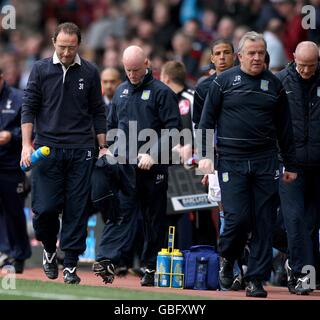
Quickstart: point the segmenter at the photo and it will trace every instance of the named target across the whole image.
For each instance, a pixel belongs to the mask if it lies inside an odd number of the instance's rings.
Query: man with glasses
[[[281,205],[288,239],[289,253],[289,262],[287,266],[288,280],[288,288],[291,293],[298,294],[308,294],[312,289],[310,285],[305,285],[308,281],[307,270],[303,270],[303,266],[315,266],[319,278],[320,271],[319,244],[320,194],[320,79],[318,54],[318,47],[314,42],[304,41],[299,44],[294,53],[294,61],[277,75],[285,88],[289,103],[293,127],[298,169],[298,177],[292,184],[286,184],[280,181],[280,193]]]
[[[49,279],[56,279],[58,275],[58,268],[56,256],[56,247],[57,237],[60,227],[59,214],[63,212],[60,240],[61,250],[65,252],[64,265],[64,283],[77,284],[81,281],[75,272],[79,255],[84,252],[86,246],[87,208],[89,194],[91,174],[94,161],[95,132],[99,145],[99,157],[107,153],[106,138],[106,127],[105,106],[102,98],[99,72],[91,63],[81,58],[77,53],[81,40],[81,34],[79,29],[75,24],[66,22],[58,26],[53,37],[53,44],[55,51],[53,57],[37,61],[32,69],[25,93],[22,109],[22,145],[21,164],[30,166],[30,157],[35,148],[42,146],[48,146],[51,150],[50,156],[32,169],[32,209],[34,213],[33,223],[36,237],[44,245],[43,258],[43,268],[46,275]],[[32,133],[35,127],[35,140],[33,148],[32,141]]]

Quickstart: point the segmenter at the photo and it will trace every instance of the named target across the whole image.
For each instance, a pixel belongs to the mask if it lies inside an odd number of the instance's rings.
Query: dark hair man
[[[215,73],[199,83],[197,85],[195,89],[194,100],[193,121],[195,124],[196,129],[199,124],[203,107],[207,92],[208,92],[210,85],[217,76],[222,72],[230,68],[234,65],[235,58],[234,49],[232,42],[224,39],[220,39],[213,42],[211,46],[211,61],[215,67]]]
[[[33,222],[36,238],[42,242],[44,247],[43,256],[43,268],[47,278],[54,279],[58,278],[58,267],[56,259],[56,247],[57,237],[60,227],[59,214],[62,213],[62,225],[60,239],[61,250],[65,252],[63,275],[65,283],[78,284],[80,280],[76,273],[76,268],[79,255],[84,252],[86,244],[87,210],[94,151],[95,139],[93,133],[94,129],[99,145],[99,157],[106,153],[106,129],[105,106],[102,98],[99,72],[91,63],[81,58],[78,54],[81,38],[80,30],[75,24],[67,22],[58,26],[53,38],[53,44],[55,51],[52,57],[36,62],[32,69],[25,93],[22,109],[22,145],[21,164],[30,165],[30,156],[34,150],[31,139],[33,128],[35,128],[35,142],[34,147],[47,146],[51,149],[50,156],[32,169],[32,209],[34,213],[34,218]]]

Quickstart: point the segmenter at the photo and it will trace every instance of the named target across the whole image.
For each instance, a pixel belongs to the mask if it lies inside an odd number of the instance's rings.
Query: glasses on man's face
[[[73,52],[77,50],[78,46],[69,46],[57,45],[57,47],[59,50],[60,51],[66,51]]]

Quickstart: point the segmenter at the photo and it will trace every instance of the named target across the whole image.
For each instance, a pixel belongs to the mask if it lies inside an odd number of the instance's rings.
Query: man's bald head
[[[130,82],[135,85],[139,84],[143,79],[146,73],[146,70],[148,66],[148,60],[143,50],[138,46],[130,46],[124,50],[123,55],[123,60],[122,58],[124,68],[127,76]]]
[[[303,79],[308,79],[312,77],[316,71],[318,66],[319,50],[319,49],[315,43],[310,41],[304,41],[300,43],[299,43],[294,53],[294,57],[296,65],[296,69]]]

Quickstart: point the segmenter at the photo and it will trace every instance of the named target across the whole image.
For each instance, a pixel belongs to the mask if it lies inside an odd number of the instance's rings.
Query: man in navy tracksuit
[[[64,265],[64,283],[79,283],[80,279],[75,272],[79,255],[84,252],[86,244],[86,233],[88,212],[87,205],[89,199],[90,181],[94,158],[95,134],[99,144],[99,157],[107,152],[105,135],[106,128],[105,108],[101,93],[100,77],[97,69],[89,62],[79,57],[77,53],[81,40],[81,34],[79,29],[74,23],[64,23],[58,26],[53,37],[53,43],[55,50],[53,57],[41,60],[35,63],[30,75],[25,93],[22,109],[22,140],[23,146],[21,158],[21,164],[30,165],[30,156],[33,151],[31,136],[35,122],[35,148],[42,146],[48,146],[51,150],[50,156],[32,169],[32,209],[34,213],[33,223],[37,240],[42,241],[44,247],[43,258],[43,269],[48,278],[55,280],[58,276],[58,268],[56,256],[56,248],[57,236],[60,228],[59,214],[63,212],[60,240],[60,248],[65,252]]]
[[[242,252],[247,232],[251,230],[250,251],[247,271],[245,277],[248,282],[245,295],[253,297],[266,297],[267,293],[262,286],[262,282],[267,279],[270,273],[272,260],[272,225],[275,219],[278,202],[278,188],[279,170],[277,141],[287,170],[283,174],[283,178],[286,183],[293,181],[296,177],[295,168],[295,153],[289,108],[285,92],[279,80],[268,71],[264,69],[266,46],[263,36],[254,32],[248,32],[242,38],[239,45],[239,54],[240,66],[234,67],[221,74],[213,83],[206,98],[203,113],[199,124],[200,129],[211,129],[217,127],[217,142],[218,162],[217,167],[225,218],[224,232],[221,236],[219,246],[221,257],[221,266],[219,274],[221,287],[228,289],[233,283],[233,264],[235,260]],[[213,172],[213,163],[211,159],[201,159],[199,163],[199,168]]]
[[[167,230],[166,204],[167,200],[167,164],[160,164],[160,158],[161,152],[168,151],[170,146],[165,143],[165,136],[160,134],[162,129],[181,129],[181,123],[178,106],[177,98],[173,91],[159,81],[153,78],[152,73],[148,66],[149,62],[141,48],[136,46],[130,46],[123,52],[123,62],[127,77],[127,80],[118,87],[112,101],[112,106],[108,118],[108,135],[111,129],[116,128],[124,133],[127,139],[126,157],[129,166],[133,165],[135,169],[135,177],[131,177],[134,186],[132,194],[120,199],[121,210],[116,223],[107,223],[104,229],[97,257],[97,261],[93,266],[93,272],[102,277],[105,283],[113,282],[114,264],[118,263],[122,252],[132,245],[138,209],[142,213],[144,228],[144,245],[141,259],[142,263],[146,268],[144,276],[141,281],[141,286],[153,286],[157,254],[160,249],[165,245],[164,240]],[[156,131],[156,139],[149,150],[142,151],[140,148],[144,145],[145,141],[138,140],[135,134],[139,135],[144,129],[151,129]],[[130,123],[136,125],[138,130],[129,131]],[[137,144],[137,150],[133,150],[134,144]],[[119,150],[119,156],[123,155]]]
[[[16,273],[22,273],[24,268],[24,261],[31,257],[31,250],[26,225],[26,221],[24,213],[24,184],[25,174],[20,168],[19,164],[21,152],[21,131],[20,127],[21,115],[21,110],[23,91],[10,87],[4,80],[2,70],[0,70],[0,262],[0,267],[6,264],[12,264],[15,268]]]
[[[283,215],[287,232],[289,251],[288,280],[288,288],[291,293],[302,294],[308,294],[311,288],[305,285],[308,281],[307,270],[303,270],[304,266],[315,266],[317,273],[316,280],[319,280],[320,274],[319,243],[320,209],[319,195],[320,191],[320,69],[318,59],[318,48],[315,43],[307,41],[299,43],[294,54],[295,61],[277,75],[281,81],[286,91],[289,102],[292,120],[297,157],[298,175],[297,179],[291,184],[280,183],[280,196]]]

